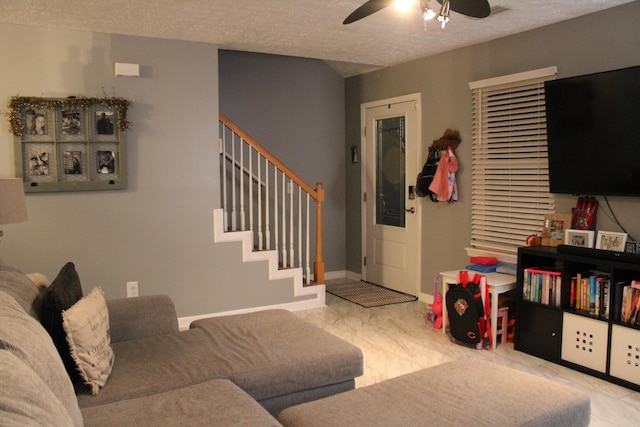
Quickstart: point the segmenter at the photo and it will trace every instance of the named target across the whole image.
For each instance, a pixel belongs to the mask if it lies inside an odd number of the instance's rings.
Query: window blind
[[[555,213],[555,197],[549,192],[544,81],[555,78],[556,67],[549,68],[469,83],[472,93],[472,211],[471,244],[472,248],[496,252],[515,253],[518,247],[524,245],[526,236],[541,231],[545,213]]]

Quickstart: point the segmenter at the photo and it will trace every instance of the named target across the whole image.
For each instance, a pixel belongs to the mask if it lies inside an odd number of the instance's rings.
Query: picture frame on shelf
[[[625,249],[625,245],[627,238],[627,233],[604,231],[598,231],[596,242],[596,249],[606,250],[619,252],[623,252]]]
[[[594,238],[595,232],[590,230],[566,229],[565,234],[564,244],[574,246],[589,248],[593,248],[594,242]]]
[[[542,246],[557,246],[565,242],[565,231],[571,228],[571,214],[545,214],[542,235]]]

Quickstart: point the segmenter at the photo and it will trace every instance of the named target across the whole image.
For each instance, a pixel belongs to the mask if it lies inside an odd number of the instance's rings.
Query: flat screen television
[[[583,195],[609,195],[640,196],[640,66],[549,81],[545,82],[550,192]]]

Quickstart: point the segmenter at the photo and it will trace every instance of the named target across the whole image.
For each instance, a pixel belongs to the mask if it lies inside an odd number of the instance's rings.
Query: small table
[[[490,296],[491,304],[490,319],[491,323],[492,349],[496,349],[496,341],[498,310],[498,295],[513,289],[516,287],[516,276],[500,273],[481,273],[475,271],[467,270],[471,280],[476,273],[484,275],[487,279],[488,291]],[[454,285],[458,283],[458,272],[463,270],[457,270],[441,272],[443,287],[443,326],[442,324],[443,333],[446,333],[446,326],[448,318],[446,303],[446,294],[450,285]]]

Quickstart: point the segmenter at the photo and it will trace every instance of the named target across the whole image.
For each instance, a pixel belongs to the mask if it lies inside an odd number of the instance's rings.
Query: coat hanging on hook
[[[457,200],[457,185],[455,181],[455,173],[450,177],[449,172],[445,175],[451,165],[443,168],[440,173],[442,174],[436,185],[442,189],[440,196],[430,188],[432,184],[443,155],[441,154],[446,152],[448,157],[453,159],[457,171],[457,160],[453,152],[458,146],[461,141],[458,131],[446,129],[442,137],[434,141],[428,150],[429,154],[422,171],[418,174],[416,188],[416,194],[420,197],[424,197],[429,196],[433,202]],[[444,186],[445,182],[447,189],[445,193]],[[448,182],[451,178],[451,183]]]
[[[429,185],[429,190],[436,194],[438,202],[450,202],[458,200],[458,194],[456,177],[456,173],[458,169],[458,162],[451,145],[447,150],[443,151],[439,162],[438,167],[430,186]]]

